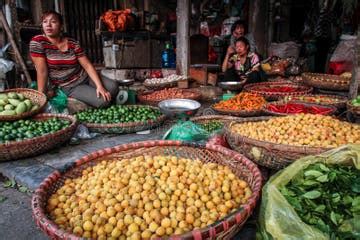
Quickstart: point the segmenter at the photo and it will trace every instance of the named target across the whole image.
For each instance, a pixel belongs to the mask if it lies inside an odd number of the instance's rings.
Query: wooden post
[[[359,25],[358,31],[355,49],[355,55],[353,60],[353,64],[352,77],[350,84],[349,95],[348,94],[349,99],[353,99],[357,96],[360,79],[360,27]]]
[[[4,29],[10,42],[15,54],[15,56],[21,67],[25,75],[27,81],[29,85],[32,83],[31,77],[28,71],[24,61],[17,46],[6,19],[2,10],[0,10],[0,21],[3,26]]]
[[[176,46],[176,64],[177,74],[185,76],[187,79],[189,76],[190,61],[189,30],[190,0],[182,0],[177,2],[177,23]]]

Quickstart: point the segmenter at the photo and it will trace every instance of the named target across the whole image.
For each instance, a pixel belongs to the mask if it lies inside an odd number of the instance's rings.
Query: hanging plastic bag
[[[303,222],[298,215],[293,207],[289,203],[279,190],[282,187],[288,183],[300,172],[307,168],[309,165],[320,162],[327,164],[353,165],[355,168],[360,169],[360,145],[345,145],[341,147],[316,156],[308,156],[298,160],[272,177],[263,188],[262,193],[262,202],[260,207],[259,222],[259,234],[261,235],[261,239],[279,239],[296,240],[294,239],[310,240],[314,239],[321,240],[330,239],[330,237],[325,233]],[[360,234],[359,224],[352,224],[354,225],[349,224],[351,233]],[[355,219],[348,221],[351,222],[356,222]]]
[[[68,101],[67,96],[64,91],[59,88],[56,91],[56,95],[52,98],[49,101],[53,108],[59,113],[63,113],[64,111],[67,107]]]

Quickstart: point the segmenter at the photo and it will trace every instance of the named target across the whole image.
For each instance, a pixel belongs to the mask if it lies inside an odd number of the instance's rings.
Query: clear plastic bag
[[[304,223],[300,218],[293,207],[289,204],[285,197],[280,193],[279,188],[283,187],[301,171],[308,167],[311,164],[319,162],[327,164],[331,164],[352,165],[358,169],[360,169],[360,145],[345,145],[341,147],[316,156],[308,156],[298,160],[283,170],[274,175],[263,188],[262,193],[262,202],[260,207],[259,222],[259,234],[261,235],[261,239],[282,239],[293,240],[297,239],[308,240],[316,239],[317,240],[329,239],[329,236],[316,228]],[[360,228],[359,224],[348,224],[352,232],[360,235]],[[357,221],[355,219],[349,221],[349,223]]]

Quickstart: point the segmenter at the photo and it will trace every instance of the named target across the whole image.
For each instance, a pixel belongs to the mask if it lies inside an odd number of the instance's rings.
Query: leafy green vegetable
[[[328,234],[331,239],[355,239],[359,237],[354,233],[347,231],[357,222],[353,219],[360,219],[360,171],[353,167],[337,165],[326,165],[322,163],[316,163],[308,166],[304,171],[299,172],[287,185],[279,189],[283,195],[294,208],[301,219],[306,223],[311,225]]]

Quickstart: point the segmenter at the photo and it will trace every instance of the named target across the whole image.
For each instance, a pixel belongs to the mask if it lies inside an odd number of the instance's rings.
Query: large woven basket
[[[280,144],[264,141],[256,140],[251,138],[245,137],[237,133],[232,132],[231,129],[232,125],[236,123],[248,122],[250,121],[254,122],[259,121],[268,120],[272,117],[257,117],[259,118],[245,119],[230,123],[225,126],[225,135],[228,142],[231,148],[244,155],[258,164],[269,168],[278,170],[283,168],[287,166],[297,159],[309,155],[319,154],[326,151],[331,150],[327,148],[310,147],[302,146],[295,146]]]
[[[349,101],[346,103],[347,109],[348,111],[352,113],[352,114],[356,116],[360,116],[360,106],[355,106],[351,104],[351,101]]]
[[[4,91],[0,93],[5,93],[14,92],[23,94],[25,98],[26,98],[30,99],[33,104],[38,104],[39,108],[35,110],[31,111],[28,111],[18,115],[4,115],[0,116],[0,121],[13,121],[30,117],[39,113],[42,112],[46,104],[47,100],[47,98],[45,94],[35,90],[26,88],[17,88],[13,89],[9,89]]]
[[[287,96],[282,99],[282,100],[287,101],[293,101],[309,103],[315,103],[321,105],[329,106],[333,106],[339,109],[345,108],[346,106],[347,98],[343,96],[336,95],[318,94],[306,94],[308,95],[291,96]],[[331,98],[335,100],[337,100],[332,103],[324,102],[312,102],[301,99],[305,97],[317,97],[321,98],[322,97]]]
[[[170,98],[166,98],[159,100],[149,100],[145,98],[146,95],[151,93],[152,92],[148,92],[146,93],[140,94],[137,96],[139,101],[143,104],[148,105],[154,106],[158,106],[158,103],[164,100],[172,99]],[[182,89],[187,92],[192,93],[192,96],[190,97],[178,97],[176,98],[188,99],[195,100],[197,101],[201,99],[201,94],[199,91],[191,89]]]
[[[100,133],[114,133],[118,134],[127,133],[132,133],[150,129],[160,126],[165,120],[166,116],[162,114],[157,119],[138,122],[115,123],[102,124],[100,123],[83,123],[86,127],[90,129],[90,131]],[[130,106],[136,107],[140,107],[143,105],[127,105]],[[158,109],[159,108],[155,107],[149,106],[154,109]]]
[[[148,141],[144,142],[132,143],[104,149],[83,157],[61,171],[56,171],[46,178],[35,192],[32,199],[32,208],[35,221],[38,226],[52,239],[82,239],[74,235],[59,228],[48,216],[46,212],[46,206],[49,196],[62,186],[67,178],[73,178],[81,176],[82,170],[103,160],[110,160],[115,159],[119,161],[123,159],[134,157],[146,154],[151,155],[161,154],[162,155],[173,155],[193,159],[197,158],[204,162],[212,162],[228,166],[233,171],[235,175],[247,181],[253,193],[246,204],[242,205],[234,212],[217,222],[205,228],[192,231],[180,236],[173,236],[169,239],[231,239],[234,235],[243,225],[252,212],[259,197],[262,181],[261,174],[256,165],[242,155],[228,149],[217,146],[206,146],[179,142],[181,141]]]
[[[0,161],[6,161],[33,156],[46,152],[49,150],[61,145],[65,142],[69,140],[76,130],[77,122],[75,117],[69,115],[55,114],[39,114],[34,117],[34,119],[39,121],[46,120],[52,118],[58,118],[71,121],[71,123],[69,126],[56,132],[47,134],[37,137],[20,141],[14,141],[6,143],[0,144]]]
[[[293,113],[286,113],[276,112],[269,109],[268,108],[269,105],[275,105],[277,106],[286,104],[288,102],[282,101],[279,101],[275,102],[271,102],[266,104],[263,108],[263,112],[270,115],[281,116],[285,116],[295,114]],[[316,104],[312,103],[301,102],[297,101],[291,101],[291,103],[294,103],[303,105],[308,107],[312,106],[324,108],[328,108],[330,112],[323,115],[334,115],[337,110],[337,108],[333,106]]]
[[[311,93],[313,91],[312,87],[309,87],[304,85],[300,85],[292,83],[286,81],[282,82],[278,82],[266,82],[249,84],[244,86],[244,90],[249,92],[251,93],[258,94],[263,96],[268,100],[277,100],[283,97],[288,96],[292,96],[303,95]],[[274,87],[293,87],[298,89],[297,91],[291,92],[267,92],[260,89],[263,87]]]
[[[347,77],[342,77],[342,76],[326,74],[314,73],[303,73],[302,75],[306,84],[313,87],[323,89],[329,90],[344,91],[349,89],[350,83],[351,78]]]

